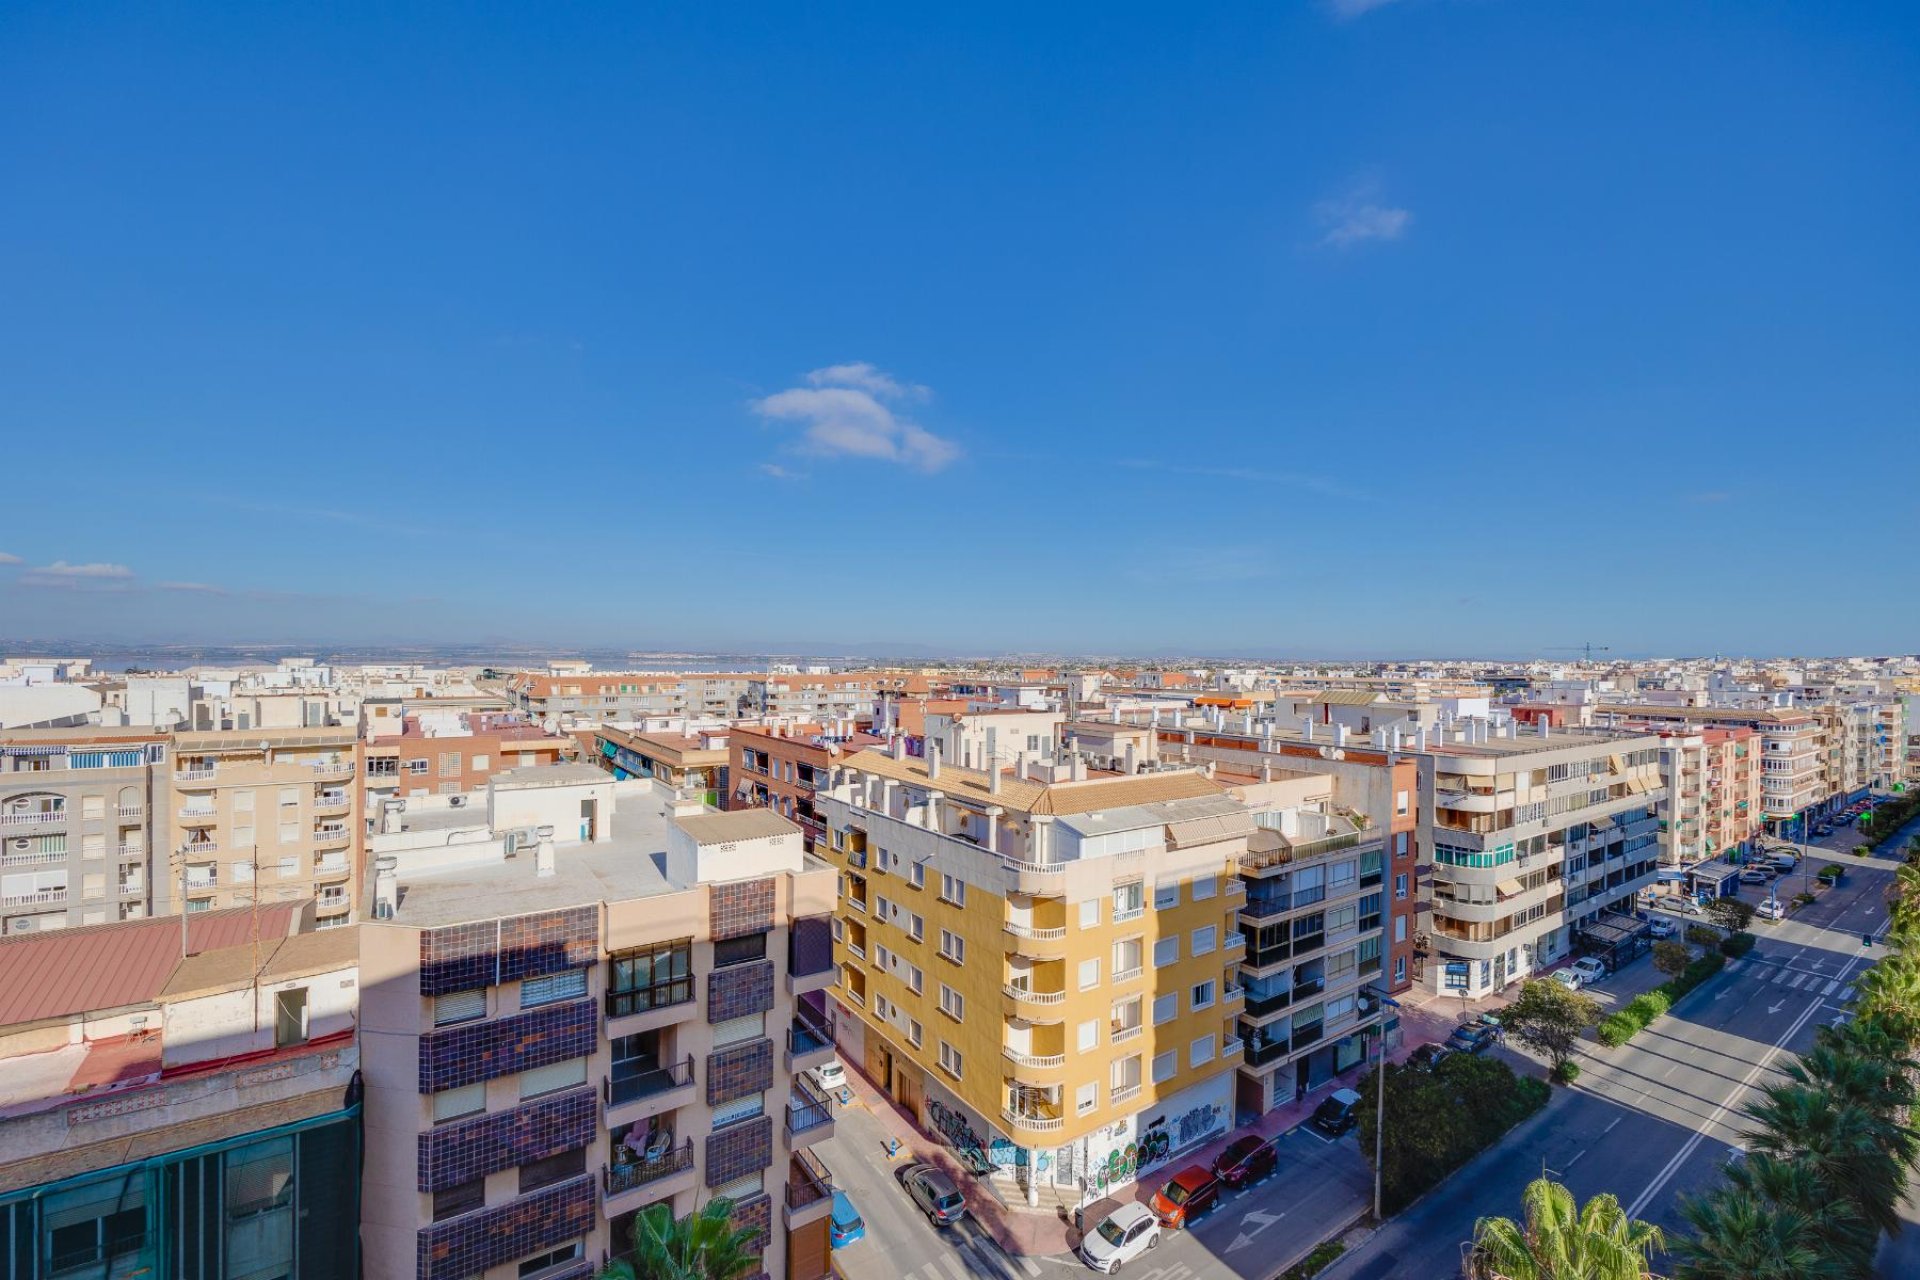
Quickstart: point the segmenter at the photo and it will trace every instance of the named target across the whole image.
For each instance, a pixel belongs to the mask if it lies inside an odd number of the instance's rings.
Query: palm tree
[[[1743,1196],[1776,1215],[1799,1215],[1828,1252],[1851,1263],[1858,1275],[1870,1274],[1879,1237],[1846,1201],[1838,1197],[1808,1164],[1756,1153],[1726,1169],[1727,1194]]]
[[[1876,1231],[1895,1233],[1901,1225],[1896,1208],[1904,1193],[1904,1175],[1896,1157],[1887,1149],[1895,1126],[1882,1123],[1858,1106],[1838,1104],[1820,1090],[1796,1084],[1767,1086],[1760,1101],[1749,1103],[1743,1111],[1763,1127],[1743,1134],[1749,1149],[1784,1159],[1802,1161],[1839,1197],[1846,1200]]]
[[[1818,1043],[1785,1069],[1785,1074],[1796,1083],[1825,1092],[1838,1105],[1856,1105],[1883,1123],[1892,1124],[1896,1131],[1897,1154],[1905,1164],[1912,1164],[1916,1149],[1915,1134],[1896,1123],[1903,1111],[1915,1105],[1916,1088],[1897,1063]]]
[[[1859,1274],[1846,1259],[1832,1251],[1811,1218],[1803,1212],[1766,1205],[1743,1193],[1720,1189],[1703,1198],[1681,1197],[1680,1211],[1694,1233],[1675,1242],[1679,1260],[1674,1280],[1850,1280]]]
[[[1912,958],[1908,955],[1889,955],[1864,971],[1854,981],[1856,1006],[1863,1010],[1871,1009],[1883,1010],[1920,1018],[1920,958]]]
[[[1816,1045],[1871,1060],[1902,1071],[1911,1071],[1920,1065],[1914,1061],[1915,1046],[1920,1044],[1920,1019],[1900,1012],[1875,1008],[1862,1011],[1852,1018],[1835,1025],[1822,1025],[1816,1029]]]
[[[1584,1207],[1577,1207],[1574,1196],[1563,1186],[1542,1178],[1529,1183],[1523,1194],[1524,1223],[1494,1216],[1476,1221],[1469,1273],[1479,1280],[1649,1280],[1651,1256],[1665,1248],[1663,1233],[1652,1225],[1626,1216],[1616,1197],[1606,1193],[1589,1199]]]
[[[635,1218],[632,1231],[632,1259],[619,1259],[605,1266],[595,1280],[737,1280],[759,1265],[759,1254],[749,1247],[757,1232],[734,1228],[732,1221],[734,1202],[725,1196],[707,1201],[686,1218],[674,1219],[669,1204],[650,1205]]]

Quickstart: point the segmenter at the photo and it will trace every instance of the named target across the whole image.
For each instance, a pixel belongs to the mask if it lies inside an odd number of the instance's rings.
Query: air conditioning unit
[[[449,808],[460,808],[465,807],[468,797],[464,795],[453,795],[448,798]]]

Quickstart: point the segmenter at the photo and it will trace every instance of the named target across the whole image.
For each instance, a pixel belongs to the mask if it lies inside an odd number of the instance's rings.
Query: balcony
[[[210,785],[216,779],[217,769],[214,765],[174,770],[173,780],[176,785],[189,786]]]
[[[1020,1083],[1045,1085],[1059,1082],[1066,1063],[1065,1054],[1039,1055],[1009,1047],[1003,1047],[1002,1054],[1013,1067],[1012,1077]]]
[[[190,858],[209,858],[215,856],[219,852],[220,846],[217,841],[206,840],[186,841],[181,847],[183,856]]]
[[[122,860],[142,859],[147,855],[143,846],[134,844],[122,844],[117,846],[116,853],[118,858]]]
[[[690,1139],[678,1148],[671,1148],[652,1160],[638,1160],[623,1164],[615,1164],[603,1169],[603,1202],[606,1216],[610,1218],[694,1186],[694,1142]]]
[[[315,878],[332,878],[350,874],[351,868],[343,855],[325,855],[315,860],[314,871]]]
[[[67,851],[63,849],[48,851],[34,851],[22,853],[10,852],[0,856],[0,865],[9,867],[65,863],[69,855]]]
[[[176,810],[176,816],[181,820],[194,825],[209,825],[218,821],[218,814],[216,810],[210,807],[196,806],[189,806]]]
[[[115,811],[117,818],[125,820],[139,820],[144,814],[144,806],[138,804],[118,806]]]
[[[1115,909],[1112,916],[1112,922],[1117,924],[1130,922],[1142,918],[1145,913],[1144,905]]]
[[[786,1226],[790,1229],[806,1225],[826,1217],[830,1210],[835,1189],[830,1169],[810,1151],[804,1149],[791,1153],[783,1213]]]
[[[315,816],[344,816],[351,807],[350,799],[344,795],[322,795],[315,800],[314,810]]]
[[[315,897],[316,914],[323,916],[337,915],[351,910],[352,899],[344,893],[336,894],[323,893]]]
[[[60,825],[67,821],[67,811],[63,809],[20,811],[0,813],[0,827],[15,829]]]
[[[1017,1133],[1022,1132],[1040,1134],[1057,1132],[1064,1128],[1064,1117],[1053,1111],[1017,1111],[1003,1107],[1002,1116],[1004,1122]]]
[[[314,829],[312,840],[316,846],[332,846],[350,843],[352,838],[351,830],[344,826],[325,826]]]
[[[341,762],[324,762],[312,763],[305,765],[319,780],[345,780],[353,777],[354,765],[349,761]]]
[[[1109,1034],[1109,1042],[1114,1045],[1125,1043],[1142,1036],[1145,1030],[1145,1023],[1126,1024],[1110,1023]]]
[[[803,1076],[794,1078],[792,1095],[786,1107],[786,1130],[790,1147],[796,1150],[832,1136],[835,1130],[833,1103]]]
[[[1246,1014],[1250,1017],[1265,1017],[1290,1007],[1294,998],[1294,992],[1290,989],[1259,996],[1248,996],[1244,1008]]]
[[[1133,967],[1114,971],[1111,978],[1111,983],[1116,985],[1131,982],[1142,977],[1144,973],[1143,967],[1137,965]]]
[[[696,1098],[694,1060],[690,1054],[683,1062],[659,1066],[646,1057],[613,1062],[613,1074],[603,1078],[603,1104],[608,1128],[618,1129],[693,1102]]]
[[[118,881],[117,892],[119,896],[143,896],[147,890],[143,879],[130,879]]]
[[[18,893],[13,893],[0,896],[0,905],[11,907],[16,906],[37,906],[63,904],[67,899],[69,890],[65,887]]]
[[[1003,924],[1004,931],[1016,940],[1009,945],[1013,954],[1038,960],[1060,959],[1065,956],[1067,948],[1067,932],[1065,928],[1040,928],[1009,921]]]
[[[1009,983],[1003,985],[1003,994],[1017,1006],[1030,1006],[1040,1011],[1049,1006],[1057,1006],[1063,1003],[1066,997],[1065,991],[1041,991],[1017,984]],[[1022,1008],[1017,1011],[1019,1016],[1036,1020],[1045,1020],[1045,1014],[1036,1015]],[[1052,1020],[1059,1021],[1057,1013]]]
[[[1061,865],[1035,863],[1004,857],[1000,860],[1009,880],[1012,891],[1033,896],[1058,897],[1065,892],[1065,870]]]
[[[834,1057],[834,1030],[830,1019],[805,1005],[796,1005],[792,1023],[787,1032],[786,1067],[790,1074],[801,1072],[824,1064]]]

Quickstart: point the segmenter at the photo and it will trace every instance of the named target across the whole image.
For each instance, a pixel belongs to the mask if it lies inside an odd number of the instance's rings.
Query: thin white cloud
[[[1396,2],[1396,0],[1326,0],[1325,7],[1337,20],[1351,20]]]
[[[19,556],[4,552],[0,552],[0,565],[16,565],[24,563],[24,560]]]
[[[1410,210],[1382,203],[1379,198],[1378,182],[1367,180],[1356,184],[1341,195],[1318,203],[1314,210],[1315,220],[1323,230],[1319,242],[1322,247],[1345,249],[1370,241],[1394,241],[1402,238],[1414,218]]]
[[[800,449],[814,455],[862,457],[898,463],[931,474],[958,458],[959,446],[901,415],[889,401],[924,400],[929,394],[925,388],[903,383],[865,363],[851,363],[814,370],[806,375],[808,386],[796,387],[750,402],[751,410],[770,421],[797,423],[802,426]]]
[[[796,480],[803,479],[804,475],[780,464],[768,462],[760,464],[758,469],[762,474],[778,480]]]
[[[74,579],[131,579],[134,575],[131,569],[124,565],[100,562],[73,564],[58,560],[51,565],[32,568],[27,572],[41,576]]]
[[[162,581],[154,584],[155,589],[163,591],[225,595],[229,594],[225,588],[203,583],[179,581]]]

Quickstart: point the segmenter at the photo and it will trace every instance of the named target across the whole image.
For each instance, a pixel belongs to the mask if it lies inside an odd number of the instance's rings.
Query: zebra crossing
[[[1852,989],[1849,983],[1843,988],[1841,980],[1813,970],[1795,968],[1789,965],[1754,960],[1733,962],[1727,966],[1729,970],[1738,971],[1742,966],[1754,982],[1823,997],[1831,997],[1838,993],[1841,1002],[1851,998]]]

